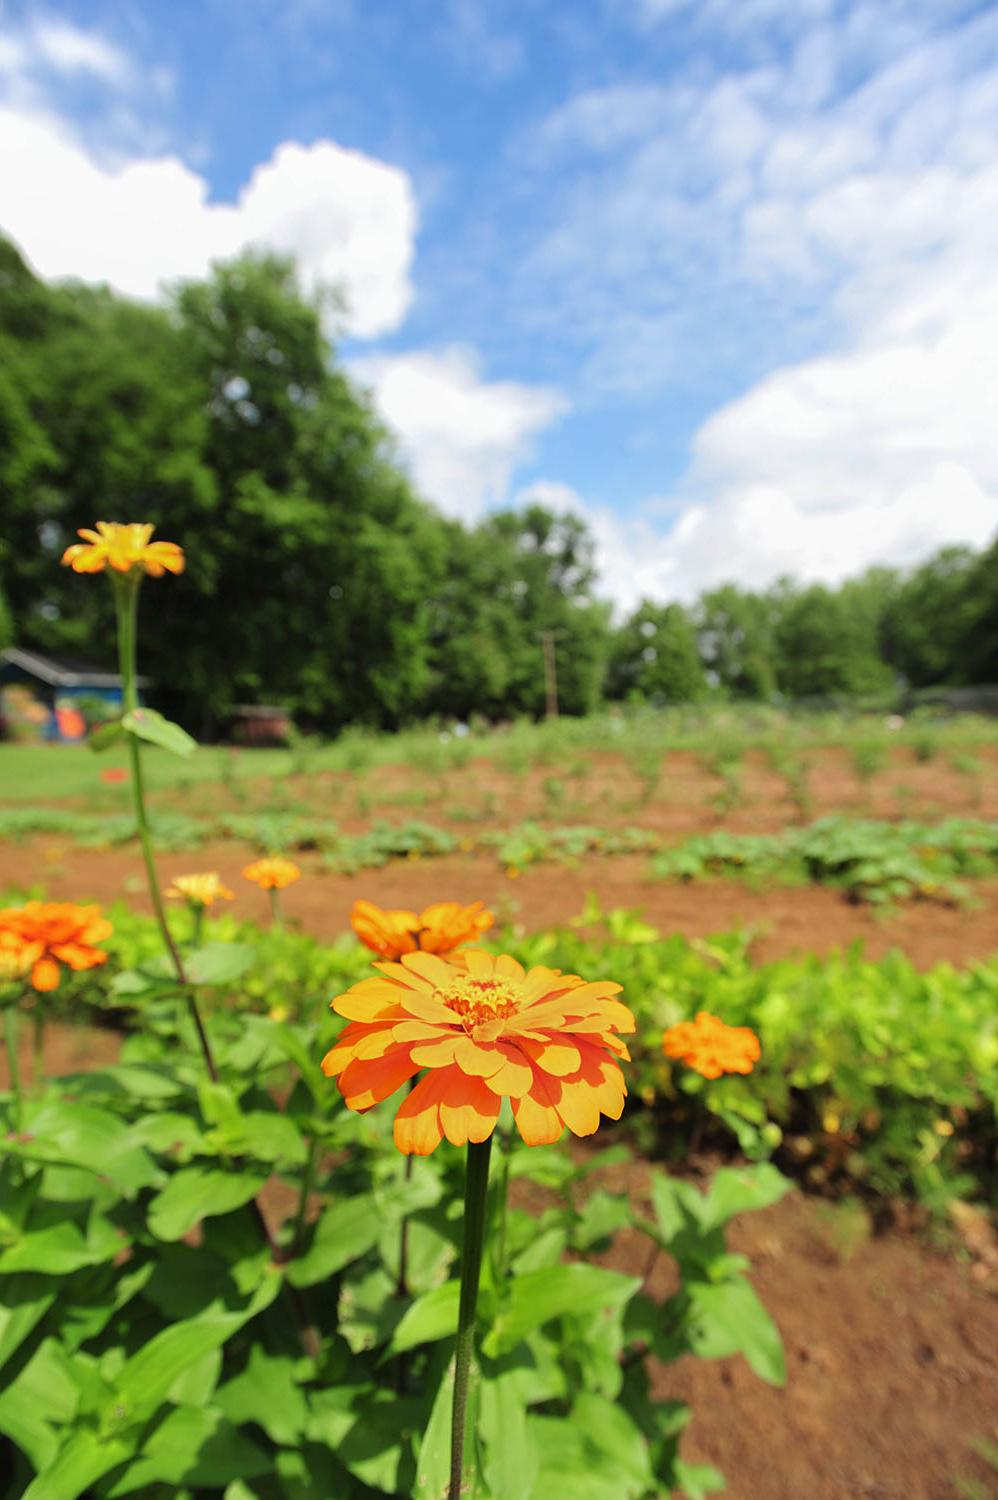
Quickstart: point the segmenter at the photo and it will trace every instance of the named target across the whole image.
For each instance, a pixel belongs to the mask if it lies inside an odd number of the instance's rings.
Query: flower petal
[[[348,1108],[363,1112],[393,1093],[419,1070],[408,1049],[403,1047],[380,1058],[369,1060],[355,1060],[340,1075],[339,1084]]]
[[[486,1077],[487,1086],[496,1094],[517,1098],[524,1096],[532,1086],[534,1075],[532,1068],[516,1047],[500,1043],[497,1049],[503,1060],[503,1064],[497,1072]]]
[[[563,1131],[563,1123],[552,1103],[548,1086],[542,1076],[535,1074],[532,1087],[526,1095],[512,1101],[513,1116],[524,1143],[531,1146],[552,1144],[559,1139]]]
[[[443,1139],[440,1118],[440,1103],[447,1091],[452,1072],[447,1069],[437,1069],[426,1074],[407,1097],[396,1114],[393,1130],[396,1147],[405,1154],[429,1155]]]
[[[454,1061],[465,1074],[475,1076],[486,1077],[498,1071],[503,1065],[503,1057],[495,1047],[482,1047],[470,1037],[464,1036],[458,1042],[454,1055]]]
[[[519,1046],[527,1057],[546,1073],[556,1076],[565,1076],[577,1072],[581,1065],[581,1055],[578,1047],[573,1044],[570,1035],[553,1039],[536,1042],[521,1036],[517,1039]]]
[[[452,1144],[462,1147],[467,1141],[482,1142],[492,1133],[499,1115],[502,1100],[490,1090],[482,1080],[458,1072],[450,1074],[450,1084],[440,1104],[440,1120],[443,1132]]]

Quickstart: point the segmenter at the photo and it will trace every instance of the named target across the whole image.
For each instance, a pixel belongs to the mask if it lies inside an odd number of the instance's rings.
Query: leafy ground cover
[[[448,829],[415,819],[397,825],[380,819],[361,833],[344,832],[336,822],[298,814],[221,813],[204,818],[163,810],[152,821],[157,843],[165,850],[196,849],[205,843],[233,840],[258,850],[318,850],[326,868],[345,873],[380,867],[395,859],[437,857],[456,852],[491,851],[507,871],[517,872],[541,862],[570,863],[592,853],[608,857],[653,852],[652,873],[659,879],[699,880],[720,876],[788,884],[828,884],[856,899],[884,905],[915,897],[952,901],[968,894],[960,882],[998,872],[998,823],[977,819],[948,819],[934,825],[906,821],[896,824],[838,817],[778,834],[745,835],[718,831],[664,847],[663,836],[652,828],[522,823],[507,829],[459,837]],[[116,847],[136,841],[137,825],[128,813],[112,817],[51,808],[0,811],[0,838],[17,839],[36,834],[60,835],[88,848]]]
[[[753,963],[745,931],[694,941],[663,935],[626,911],[604,915],[594,902],[576,925],[527,936],[504,932],[491,947],[515,946],[526,962],[553,965],[570,972],[600,972],[611,963],[639,1023],[631,1067],[632,1119],[639,1143],[657,1153],[689,1138],[756,1159],[772,1158],[814,1190],[836,1194],[857,1192],[880,1198],[912,1194],[937,1213],[956,1195],[989,1198],[998,1188],[994,1165],[998,1148],[998,955],[959,971],[946,964],[922,974],[900,952],[873,963],[855,949],[821,960],[814,956]],[[246,956],[236,983],[221,979],[209,990],[208,1011],[222,1015],[238,1010],[298,1023],[315,1022],[332,996],[364,976],[367,954],[350,936],[328,944],[292,930],[265,929],[223,914],[209,925],[211,954]],[[102,1013],[131,1029],[139,1019],[131,973],[163,974],[156,923],[122,905],[113,910],[114,933],[107,943],[114,966],[74,976],[60,993],[57,1009],[66,1016]],[[707,1081],[667,1062],[659,1046],[664,1029],[702,1009],[753,1029],[762,1040],[762,1057],[750,1076]],[[172,922],[179,941],[193,937],[187,915],[178,912]]]

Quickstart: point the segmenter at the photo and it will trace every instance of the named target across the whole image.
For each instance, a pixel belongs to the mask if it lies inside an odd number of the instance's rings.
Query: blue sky
[[[722,578],[762,584],[784,571],[834,580],[879,560],[910,564],[947,541],[985,542],[998,524],[998,7],[969,0],[422,0],[80,0],[42,5],[0,5],[0,223],[44,275],[104,280],[141,297],[252,242],[297,252],[307,286],[338,281],[351,309],[335,332],[344,358],[371,392],[425,495],[465,519],[533,496],[577,510],[594,526],[606,591],[625,608],[642,596],[685,597]]]

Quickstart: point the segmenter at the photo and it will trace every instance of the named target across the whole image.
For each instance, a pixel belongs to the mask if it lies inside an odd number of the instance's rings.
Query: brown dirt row
[[[489,856],[464,854],[396,862],[351,876],[322,871],[314,857],[303,856],[304,879],[284,894],[287,917],[318,938],[331,938],[347,929],[352,902],[360,896],[386,906],[418,909],[437,900],[484,901],[499,915],[531,931],[565,923],[580,913],[588,892],[594,892],[604,908],[633,907],[663,933],[680,932],[693,939],[747,924],[757,930],[754,951],[761,961],[803,951],[825,954],[859,939],[872,959],[898,947],[922,968],[944,961],[962,965],[991,953],[998,944],[998,878],[974,883],[974,903],[968,910],[927,902],[910,903],[886,915],[848,901],[841,893],[821,887],[751,889],[735,881],[683,884],[649,880],[645,856],[587,857],[574,865],[538,865],[511,879]],[[17,846],[0,844],[0,889],[41,885],[52,900],[94,900],[106,905],[121,898],[140,909],[150,910],[134,850],[91,851],[38,838]],[[164,881],[191,870],[217,870],[236,894],[231,909],[241,917],[266,920],[266,899],[240,876],[248,851],[229,845],[216,845],[185,854],[166,854],[158,861]]]

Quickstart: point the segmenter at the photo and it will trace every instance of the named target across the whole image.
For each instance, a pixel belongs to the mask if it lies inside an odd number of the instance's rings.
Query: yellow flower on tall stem
[[[186,901],[192,907],[210,910],[217,900],[234,900],[234,893],[223,885],[220,877],[217,872],[202,872],[175,877],[166,893],[168,899],[180,899]]]
[[[269,893],[273,925],[279,928],[283,926],[283,916],[280,892],[301,878],[301,869],[295,862],[280,856],[263,857],[243,868],[242,875]]]
[[[176,543],[150,541],[155,528],[152,524],[97,522],[96,529],[80,528],[77,533],[85,542],[70,545],[63,554],[62,563],[81,573],[101,572],[108,566],[120,573],[127,573],[136,567],[153,577],[161,577],[165,571],[179,575],[185,568],[183,550]]]

